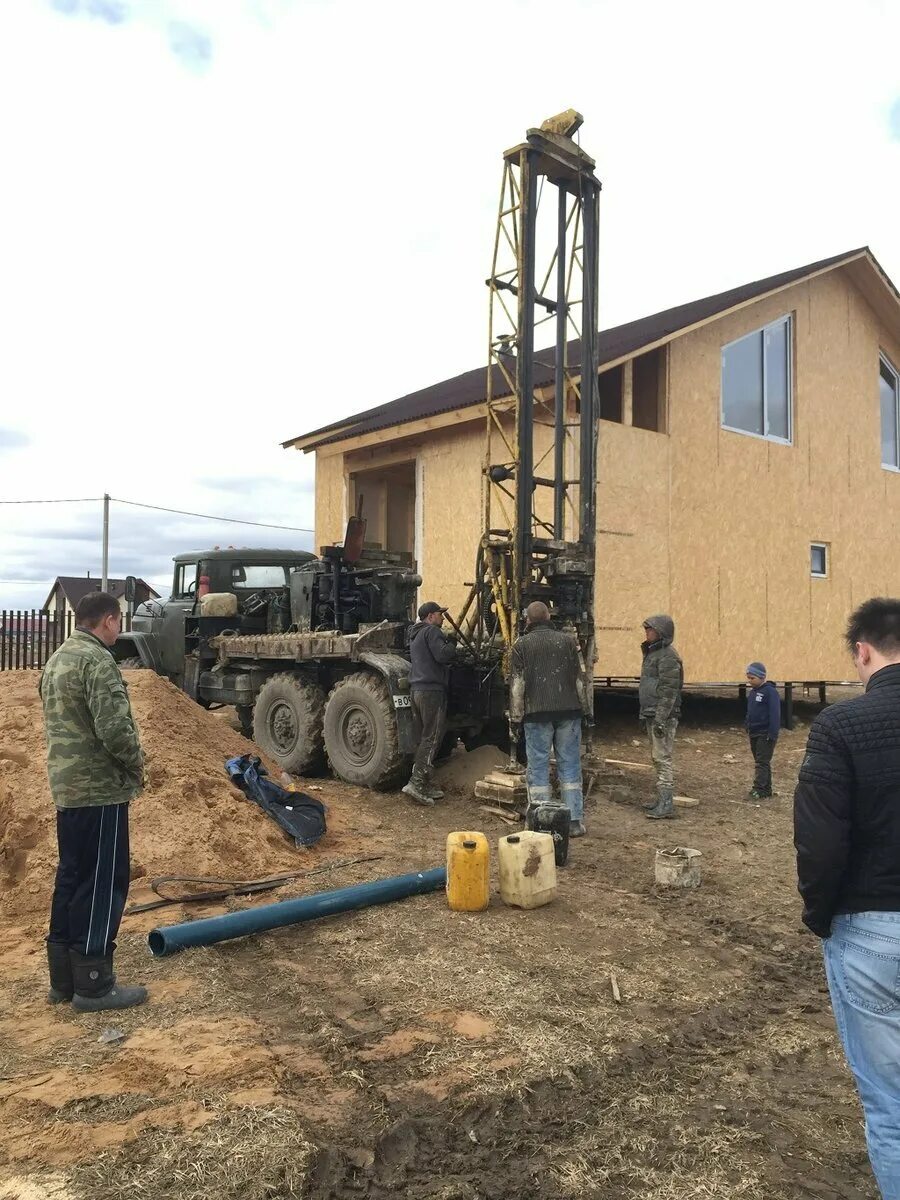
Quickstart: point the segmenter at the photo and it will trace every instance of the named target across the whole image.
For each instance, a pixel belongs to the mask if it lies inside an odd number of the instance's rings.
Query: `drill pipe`
[[[166,956],[187,948],[208,945],[341,912],[353,910],[438,890],[446,884],[446,869],[441,867],[419,872],[363,883],[282,902],[153,930],[148,935],[149,948],[154,957]]]

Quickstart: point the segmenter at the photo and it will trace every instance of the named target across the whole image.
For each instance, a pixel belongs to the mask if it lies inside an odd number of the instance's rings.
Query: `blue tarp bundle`
[[[326,806],[320,801],[302,792],[289,791],[272,781],[258,756],[245,755],[227,760],[225,768],[231,779],[249,799],[263,809],[293,839],[298,847],[307,847],[316,844],[326,832]]]

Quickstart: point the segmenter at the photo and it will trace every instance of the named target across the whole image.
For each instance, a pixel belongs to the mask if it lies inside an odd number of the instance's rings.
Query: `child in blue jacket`
[[[748,682],[746,727],[755,764],[754,782],[747,799],[755,800],[772,797],[771,762],[781,726],[781,700],[774,683],[767,681],[765,665],[757,661],[750,663],[746,669],[746,677]]]

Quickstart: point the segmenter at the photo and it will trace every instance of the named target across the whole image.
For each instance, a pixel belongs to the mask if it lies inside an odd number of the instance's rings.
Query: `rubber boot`
[[[421,790],[434,801],[438,801],[444,798],[445,794],[443,790],[435,785],[430,772],[424,776]]]
[[[664,789],[659,789],[658,798],[656,804],[651,808],[645,814],[648,819],[670,819],[675,817],[672,789]]]
[[[73,999],[74,985],[69,947],[63,943],[47,941],[47,951],[50,985],[46,1001],[50,1004],[68,1003]]]
[[[570,838],[577,838],[585,836],[586,830],[583,820],[571,820],[570,825],[569,834]]]
[[[112,954],[99,957],[89,957],[74,951],[70,952],[75,991],[71,1006],[79,1012],[94,1012],[125,1008],[143,1004],[147,998],[147,990],[142,986],[124,986],[118,984],[113,969]]]
[[[435,798],[427,790],[427,784],[423,772],[418,768],[414,768],[411,779],[401,791],[417,803],[424,806],[434,806]]]

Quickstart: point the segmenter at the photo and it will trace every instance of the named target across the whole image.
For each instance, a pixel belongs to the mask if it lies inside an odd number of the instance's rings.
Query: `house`
[[[66,619],[69,613],[73,613],[79,601],[91,591],[100,591],[102,580],[98,577],[57,577],[41,610],[53,615],[59,614]],[[111,579],[107,581],[107,591],[119,600],[120,607],[125,614],[128,606],[125,597],[125,579]],[[135,607],[151,598],[158,598],[159,594],[142,579],[136,580]]]
[[[598,676],[633,677],[639,672],[642,617],[661,610],[674,614],[688,682],[740,681],[746,662],[762,658],[774,678],[793,682],[842,681],[854,675],[841,638],[850,608],[873,594],[900,595],[900,558],[893,552],[900,519],[900,294],[866,247],[603,331],[599,338],[598,538],[596,604]],[[390,550],[412,550],[423,576],[421,595],[459,607],[470,583],[481,526],[481,479],[485,434],[485,369],[476,369],[283,443],[316,456],[316,532],[319,545],[341,541],[345,521],[361,495],[370,539]],[[547,351],[535,378],[539,387],[551,385],[553,355]]]

